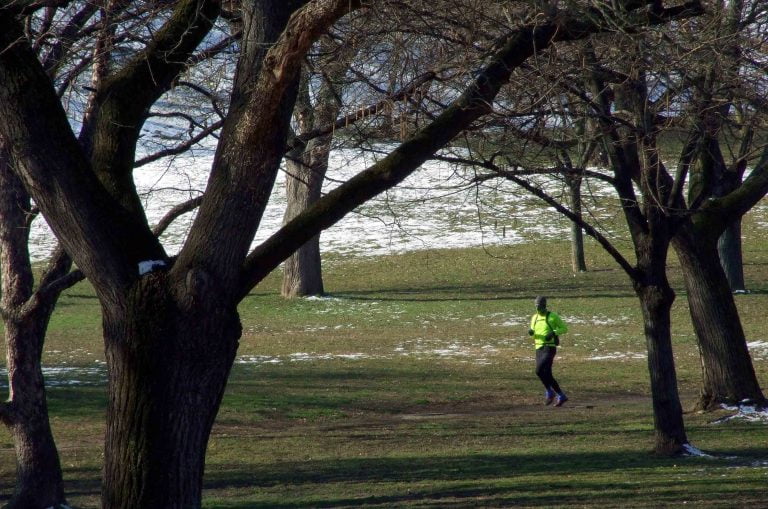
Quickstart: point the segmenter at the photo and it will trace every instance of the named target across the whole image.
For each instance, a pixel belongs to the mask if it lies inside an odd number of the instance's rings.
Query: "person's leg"
[[[551,347],[550,357],[548,362],[549,364],[549,369],[551,380],[551,388],[557,395],[555,406],[559,407],[563,405],[568,399],[568,398],[565,394],[560,387],[558,383],[552,374],[552,367],[557,350],[557,347]]]
[[[536,350],[536,373],[542,382],[546,389],[546,397],[545,404],[551,404],[557,394],[557,399],[556,406],[561,406],[568,398],[561,389],[558,383],[552,373],[552,366],[557,351],[556,347],[552,347],[546,346]]]
[[[546,391],[545,396],[545,404],[548,405],[553,402],[555,395],[557,384],[552,375],[552,363],[554,356],[551,347],[543,347],[536,350],[536,373],[544,386]]]
[[[552,368],[555,356],[557,351],[556,347],[546,346],[537,350],[537,374],[547,388],[552,390],[560,395],[561,390],[559,385],[552,373]],[[541,352],[541,360],[538,359]]]
[[[547,390],[551,390],[552,374],[552,364],[549,349],[549,347],[542,347],[536,350],[536,374],[539,378]]]

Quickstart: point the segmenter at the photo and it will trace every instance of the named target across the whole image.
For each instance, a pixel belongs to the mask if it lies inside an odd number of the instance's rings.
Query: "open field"
[[[716,422],[734,412],[685,415],[690,440],[710,456],[664,459],[652,457],[653,430],[639,309],[625,276],[590,242],[587,274],[572,275],[565,242],[539,242],[502,248],[425,251],[370,258],[328,257],[326,279],[329,298],[284,301],[277,295],[278,281],[273,275],[240,306],[244,331],[238,358],[209,446],[204,495],[204,507],[230,508],[347,507],[661,507],[665,506],[716,507],[764,506],[768,469],[768,423],[739,419]],[[53,320],[44,361],[49,370],[51,416],[65,471],[69,501],[76,508],[98,507],[105,380],[97,302],[89,288],[82,284],[64,296]],[[549,294],[551,308],[559,311],[570,326],[554,368],[571,399],[562,409],[541,406],[542,392],[533,372],[533,351],[525,332],[534,294]],[[768,249],[762,240],[746,239],[747,281],[753,293],[737,297],[760,380],[768,380],[768,340],[764,323],[768,300]],[[689,407],[695,398],[699,373],[697,352],[679,276],[671,259],[670,274],[679,294],[674,309],[673,337],[683,403]],[[0,503],[13,491],[13,451],[9,433],[0,428]]]

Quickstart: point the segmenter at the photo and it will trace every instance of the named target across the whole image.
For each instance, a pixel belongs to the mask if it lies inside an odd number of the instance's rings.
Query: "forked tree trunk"
[[[220,293],[206,272],[192,270],[180,281],[172,281],[168,272],[155,272],[141,278],[126,297],[123,309],[104,309],[104,332],[110,377],[102,500],[103,508],[192,509],[201,507],[201,492],[206,446],[236,352],[241,328],[235,305],[221,302]]]
[[[310,92],[310,76],[305,69],[300,84],[294,113],[298,126],[298,135],[305,135],[313,129],[322,129],[334,124],[341,108],[340,97],[343,93],[343,79],[348,71],[356,51],[353,45],[337,46],[329,37],[323,37],[319,44],[321,53],[328,55],[320,64],[323,70],[320,84],[313,103]],[[328,168],[333,134],[311,138],[304,146],[299,146],[291,151],[286,158],[287,173],[286,182],[287,205],[284,217],[284,225],[318,201]],[[324,294],[319,235],[315,235],[284,262],[283,270],[282,296],[288,298]]]
[[[695,239],[680,232],[673,241],[684,276],[691,318],[699,346],[702,368],[702,386],[700,400],[697,406],[701,409],[713,409],[723,404],[737,404],[744,401],[764,405],[765,400],[755,373],[736,305],[718,256],[716,246],[697,235]]]
[[[667,284],[659,285],[643,285],[636,282],[634,286],[641,305],[648,353],[648,360],[654,415],[655,441],[655,452],[660,455],[667,456],[683,452],[683,446],[688,443],[683,420],[683,414],[679,397],[671,339],[671,327],[670,310],[675,297],[673,291]]]
[[[327,171],[331,136],[325,136],[310,141],[304,150],[300,149],[293,151],[286,160],[287,169],[286,186],[287,204],[283,222],[287,223],[320,199],[323,182]],[[282,295],[289,298],[324,294],[321,257],[319,240],[320,236],[316,235],[306,243],[285,261],[283,269]]]

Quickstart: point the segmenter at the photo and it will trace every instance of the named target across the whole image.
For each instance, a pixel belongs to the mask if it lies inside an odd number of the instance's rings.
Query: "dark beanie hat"
[[[535,305],[537,309],[539,309],[546,308],[547,304],[547,298],[544,296],[537,296],[535,300]]]

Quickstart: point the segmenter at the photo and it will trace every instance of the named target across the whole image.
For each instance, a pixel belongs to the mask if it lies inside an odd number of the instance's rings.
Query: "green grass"
[[[566,243],[541,242],[505,248],[428,251],[385,257],[344,259],[329,257],[325,279],[329,299],[285,301],[277,295],[277,274],[258,287],[239,307],[244,328],[239,355],[259,362],[236,363],[209,445],[204,490],[205,508],[393,507],[680,507],[762,506],[768,478],[768,430],[765,425],[742,422],[712,423],[727,412],[685,415],[690,440],[713,457],[665,459],[652,456],[653,430],[646,361],[632,356],[594,360],[615,353],[645,352],[639,308],[625,275],[593,244],[588,244],[589,273],[571,274]],[[104,385],[51,387],[49,397],[53,427],[60,450],[71,505],[83,508],[98,507],[105,396]],[[44,360],[47,365],[93,366],[103,359],[97,301],[86,285],[70,290],[54,314]],[[533,371],[533,350],[524,331],[535,294],[550,295],[550,303],[571,325],[555,364],[556,376],[573,399],[562,409],[541,406],[541,389]],[[686,408],[694,402],[701,373],[677,263],[670,258],[670,276],[679,293],[673,309],[673,336],[681,392]],[[768,246],[757,236],[746,243],[748,285],[754,292],[737,298],[749,340],[765,339],[764,312],[768,307]],[[12,493],[14,455],[8,430],[0,428],[0,503]],[[758,356],[754,363],[761,381],[768,377],[768,363]]]

